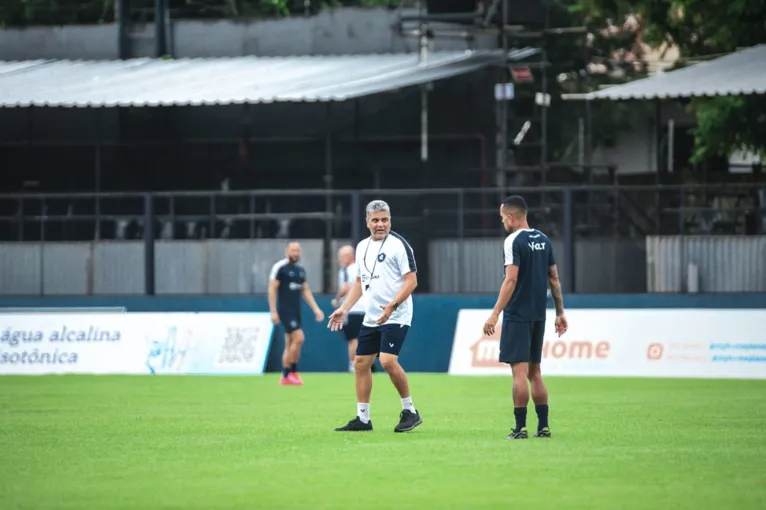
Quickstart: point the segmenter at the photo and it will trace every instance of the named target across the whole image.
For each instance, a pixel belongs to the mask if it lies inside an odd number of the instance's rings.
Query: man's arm
[[[346,299],[341,307],[341,308],[346,314],[352,308],[361,297],[362,295],[361,279],[357,277],[353,285],[351,286]]]
[[[513,294],[517,283],[519,266],[512,264],[510,264],[505,267],[505,276],[499,292],[499,295],[493,310],[493,315],[499,316],[502,311],[505,307]]]
[[[563,295],[556,264],[549,266],[549,272],[548,270],[550,289],[551,287],[551,295],[555,303],[556,315],[559,316],[564,315]]]
[[[417,266],[413,250],[409,244],[403,239],[401,239],[402,250],[396,256],[398,265],[404,281],[403,286],[394,298],[391,304],[395,302],[397,306],[402,304],[414,291],[418,287],[417,274]]]
[[[304,282],[302,286],[302,295],[304,299],[312,310],[316,314],[320,313],[321,311],[315,300],[312,292],[307,282]]]
[[[278,314],[276,304],[276,298],[277,290],[280,284],[279,280],[272,279],[269,281],[268,294],[268,302],[270,313],[275,324],[278,320]]]
[[[352,286],[352,285],[348,283],[344,283],[338,290],[338,291],[336,295],[335,300],[338,301],[346,295],[350,290]]]
[[[404,275],[404,284],[400,290],[395,297],[393,301],[400,305],[414,292],[418,285],[417,276],[417,272],[411,271]]]

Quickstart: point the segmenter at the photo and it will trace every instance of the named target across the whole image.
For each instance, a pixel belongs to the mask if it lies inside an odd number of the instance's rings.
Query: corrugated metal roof
[[[591,100],[598,99],[615,100],[669,98],[712,96],[761,94],[766,93],[766,44],[752,47],[712,60],[673,71],[659,73],[651,77],[620,85],[612,86],[602,90],[586,94],[572,94],[562,95],[564,99],[580,99]]]
[[[42,60],[18,62],[0,62],[0,107],[55,106],[72,107],[109,106],[210,105],[252,103],[325,101],[339,101],[442,79],[474,71],[498,61],[503,54],[495,51],[430,52],[424,65],[419,64],[419,54],[388,54],[341,56],[251,57],[164,60],[154,59],[136,59],[116,61],[82,61]]]

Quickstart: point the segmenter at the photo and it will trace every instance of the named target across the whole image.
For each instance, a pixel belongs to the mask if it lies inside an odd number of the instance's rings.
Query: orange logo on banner
[[[610,343],[606,341],[595,342],[585,341],[573,341],[556,340],[545,342],[543,348],[543,359],[608,359],[610,350]],[[471,345],[473,367],[509,367],[509,365],[499,362],[500,342],[500,328],[496,328],[495,333],[490,337],[483,335]]]
[[[660,360],[663,354],[664,348],[663,344],[659,343],[650,343],[647,348],[647,360]]]

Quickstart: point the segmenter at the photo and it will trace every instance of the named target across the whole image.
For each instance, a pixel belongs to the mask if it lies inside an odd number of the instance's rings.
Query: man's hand
[[[393,303],[389,303],[389,304],[379,307],[384,311],[380,318],[375,322],[379,325],[384,324],[390,317],[394,311],[394,307]]]
[[[316,321],[319,322],[323,321],[324,317],[324,314],[322,310],[318,308],[315,310],[314,310]]]
[[[332,331],[338,331],[342,329],[345,321],[346,312],[343,308],[339,308],[332,313],[329,318],[328,328]]]
[[[555,320],[555,330],[559,337],[567,332],[568,326],[568,322],[564,314],[560,314],[562,315],[557,316]]]
[[[485,323],[483,329],[485,336],[492,336],[495,331],[495,327],[499,319],[499,314],[492,313]]]
[[[280,322],[280,318],[278,314],[278,313],[275,312],[271,314],[271,318],[272,322],[274,325],[278,325]]]

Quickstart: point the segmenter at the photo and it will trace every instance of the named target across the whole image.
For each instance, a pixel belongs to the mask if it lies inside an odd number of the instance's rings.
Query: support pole
[[[167,53],[167,32],[166,28],[167,4],[167,0],[155,0],[155,55],[158,59],[164,57]]]
[[[333,188],[333,166],[332,135],[333,121],[332,102],[326,102],[326,109],[325,155],[325,171],[324,180],[326,193],[325,198],[325,211],[328,216],[325,220],[324,253],[324,273],[323,292],[328,293],[332,292],[331,282],[333,281],[333,275],[332,268],[335,266],[329,262],[333,259],[332,247],[333,229],[333,221],[330,216],[333,211],[333,204],[331,192]]]
[[[428,95],[430,83],[421,84],[421,161],[428,161]],[[420,27],[419,50],[420,48],[419,59],[419,65],[426,68],[428,60],[428,39],[427,34],[428,26],[424,22]]]
[[[144,260],[145,280],[144,285],[145,294],[149,296],[155,295],[155,252],[154,229],[154,203],[152,194],[146,194],[144,198],[144,230],[143,234],[144,246]]]
[[[358,191],[353,191],[351,197],[351,241],[353,246],[354,245],[361,240],[361,231],[360,226],[363,213],[361,205],[361,193]]]
[[[423,84],[421,87],[421,161],[425,162],[428,161],[428,110],[429,84]]]
[[[506,181],[506,174],[508,150],[508,102],[504,96],[496,103],[496,152],[497,150],[496,163],[497,171],[495,183],[499,190],[499,198],[501,201],[505,193]],[[508,80],[508,40],[506,28],[508,20],[508,2],[503,1],[500,6],[501,12],[501,25],[500,34],[504,60],[501,72],[501,78],[502,90],[506,91]]]
[[[118,45],[119,57],[121,59],[126,59],[130,58],[131,51],[130,44],[130,38],[129,36],[131,28],[130,10],[131,0],[117,0]]]
[[[565,259],[564,260],[564,272],[562,285],[566,293],[575,293],[575,251],[574,228],[574,216],[572,191],[570,187],[564,190],[563,204],[564,220],[563,230]]]
[[[466,292],[465,285],[465,277],[466,271],[463,271],[465,258],[465,227],[464,223],[465,211],[465,193],[463,189],[458,190],[458,232],[459,246],[457,256],[457,279],[458,285],[457,292]]]

